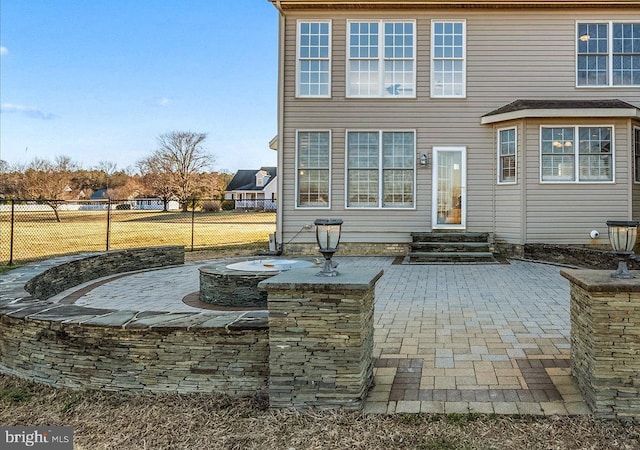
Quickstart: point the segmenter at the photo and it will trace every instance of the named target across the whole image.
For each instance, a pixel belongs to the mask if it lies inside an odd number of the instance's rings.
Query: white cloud
[[[0,46],[0,56],[3,56],[8,54],[9,53],[8,48],[4,47],[5,46]]]
[[[156,104],[160,106],[166,106],[170,103],[170,99],[169,99],[165,97],[161,97],[156,100]]]
[[[5,113],[15,113],[22,114],[28,117],[36,119],[49,120],[54,119],[56,116],[53,114],[45,112],[37,108],[7,103],[0,104],[0,112]]]

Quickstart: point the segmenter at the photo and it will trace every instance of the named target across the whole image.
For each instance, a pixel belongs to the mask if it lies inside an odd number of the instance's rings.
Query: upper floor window
[[[516,183],[516,166],[517,151],[516,128],[510,128],[498,130],[498,184],[505,184]]]
[[[415,176],[415,139],[414,132],[396,132],[361,131],[347,133],[347,207],[395,208],[410,208],[414,206]]]
[[[331,21],[298,21],[297,67],[297,75],[296,96],[301,97],[330,97],[331,51]]]
[[[640,23],[619,23],[611,22],[587,23],[577,23],[577,86],[640,86]]]
[[[431,59],[431,97],[465,97],[466,93],[466,21],[446,21],[432,20]]]
[[[349,21],[347,51],[348,55],[347,68],[347,97],[415,97],[415,21]]]
[[[613,128],[597,126],[581,126],[577,127],[541,127],[541,182],[608,182],[613,181]]]
[[[296,207],[329,207],[330,153],[330,131],[298,131],[297,136],[296,160],[297,178],[297,198]]]

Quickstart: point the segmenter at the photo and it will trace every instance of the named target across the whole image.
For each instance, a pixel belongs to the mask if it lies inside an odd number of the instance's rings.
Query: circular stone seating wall
[[[223,392],[235,395],[249,395],[265,391],[269,372],[268,313],[263,311],[225,313],[213,311],[186,313],[91,308],[50,302],[45,299],[82,282],[114,273],[147,268],[147,261],[157,268],[161,248],[118,251],[54,259],[17,269],[0,276],[0,371],[58,387],[165,392]],[[175,255],[162,260],[165,266],[184,262],[183,248],[165,247],[166,252]]]

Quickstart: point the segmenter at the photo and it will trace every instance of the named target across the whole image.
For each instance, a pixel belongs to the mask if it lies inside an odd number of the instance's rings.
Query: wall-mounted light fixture
[[[423,167],[428,167],[429,165],[429,158],[427,154],[425,153],[423,153],[420,157],[420,166]]]
[[[623,258],[633,254],[633,250],[636,240],[639,221],[607,221],[609,239],[614,253]],[[611,274],[611,278],[618,278],[627,279],[636,277],[630,273],[625,260],[621,259],[617,270]]]
[[[341,229],[343,221],[340,219],[316,219],[314,223],[316,227],[316,238],[319,250],[323,255],[325,259],[322,270],[316,275],[319,276],[332,277],[338,275],[333,264],[332,259],[333,254],[337,251],[341,233]]]

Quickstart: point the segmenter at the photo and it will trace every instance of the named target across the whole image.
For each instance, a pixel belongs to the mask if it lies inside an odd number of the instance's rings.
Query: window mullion
[[[384,70],[385,59],[384,57],[386,37],[384,28],[385,22],[381,20],[378,23],[378,78],[379,84],[378,88],[379,96],[382,97],[384,96],[384,80],[385,68]]]
[[[607,38],[608,42],[607,43],[608,57],[607,55],[608,67],[608,71],[607,75],[608,77],[608,81],[607,86],[613,86],[613,34],[614,36],[613,29],[613,21],[609,21],[608,23]]]

